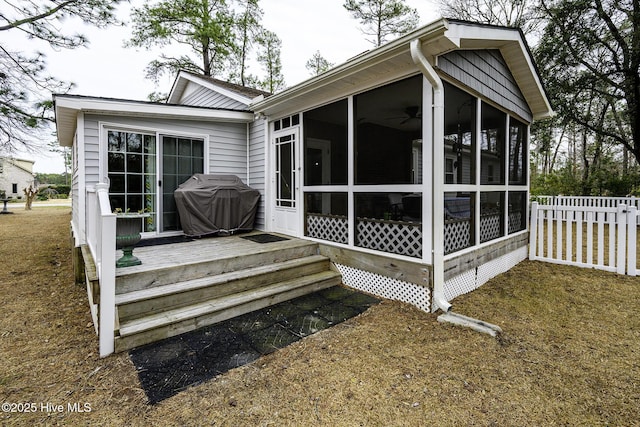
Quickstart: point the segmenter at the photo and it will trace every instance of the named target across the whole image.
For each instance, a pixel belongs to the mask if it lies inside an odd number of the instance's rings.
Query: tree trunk
[[[25,206],[25,210],[31,210],[33,201],[38,193],[38,189],[34,189],[32,185],[31,185],[27,188],[23,189],[26,199]]]

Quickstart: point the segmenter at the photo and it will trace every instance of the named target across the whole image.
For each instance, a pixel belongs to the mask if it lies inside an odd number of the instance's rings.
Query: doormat
[[[242,238],[258,243],[270,243],[283,241],[290,240],[287,238],[270,234],[256,234],[254,235],[246,236],[242,236]]]
[[[335,286],[197,330],[131,350],[129,354],[150,404],[155,404],[188,388],[211,379],[229,370],[252,362],[264,355],[271,353],[305,337],[340,323],[365,311],[371,306],[378,303],[378,299],[342,286]]]
[[[143,239],[138,243],[137,242],[136,247],[140,247],[162,245],[176,243],[182,243],[191,242],[195,240],[194,238],[184,235],[179,235],[177,236],[173,236]]]

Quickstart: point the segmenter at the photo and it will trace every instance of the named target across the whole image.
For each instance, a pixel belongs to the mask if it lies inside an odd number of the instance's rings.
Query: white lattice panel
[[[483,242],[494,239],[498,238],[502,235],[501,226],[500,215],[488,215],[480,217],[480,231],[481,237],[480,241]]]
[[[429,288],[412,283],[383,276],[340,264],[335,264],[342,275],[342,281],[346,285],[380,297],[405,302],[413,305],[422,310],[426,311],[430,311],[430,292]]]
[[[523,229],[522,222],[522,213],[520,212],[512,212],[509,216],[509,233],[512,233],[520,230]]]
[[[445,298],[449,301],[456,297],[470,292],[476,289],[476,271],[474,269],[465,272],[450,279],[445,282],[444,289]]]
[[[320,239],[339,243],[348,244],[348,221],[346,217],[323,215],[315,215],[309,214],[307,217],[307,236]]]
[[[358,218],[357,225],[357,236],[358,246],[390,253],[405,255],[418,258],[422,258],[422,235],[421,224],[379,221]]]
[[[444,233],[444,253],[447,254],[470,246],[470,220],[461,220],[463,221],[455,220],[457,221],[445,222]]]
[[[528,250],[526,245],[518,249],[479,266],[478,268],[469,270],[446,281],[444,287],[445,297],[450,300],[456,297],[470,292],[480,287],[494,277],[507,271],[520,262],[527,258]]]

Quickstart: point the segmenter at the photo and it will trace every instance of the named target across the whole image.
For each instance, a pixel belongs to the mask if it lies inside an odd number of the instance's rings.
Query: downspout
[[[246,127],[246,165],[247,163],[246,170],[246,185],[250,187],[250,172],[251,174],[250,165],[250,134],[251,124],[247,122]]]
[[[444,199],[442,191],[444,183],[444,165],[442,154],[444,150],[444,94],[442,81],[424,55],[422,51],[422,42],[418,39],[413,39],[410,44],[411,55],[414,62],[433,87],[433,127],[432,131],[433,157],[432,171],[433,175],[432,202],[433,212],[432,216],[433,260],[433,297],[434,311],[440,309],[447,314],[451,308],[451,304],[447,301],[444,291]]]

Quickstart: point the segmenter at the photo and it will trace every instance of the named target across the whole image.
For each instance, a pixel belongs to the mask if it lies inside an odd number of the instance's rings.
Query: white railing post
[[[628,230],[627,241],[627,275],[633,276],[637,276],[636,263],[636,251],[637,225],[637,209],[635,205],[631,205],[627,211],[627,226]]]
[[[111,211],[108,195],[109,184],[101,183],[96,185],[96,190],[98,210],[98,230],[99,238],[98,245],[101,259],[97,267],[100,283],[99,338],[100,357],[104,357],[114,352],[115,346],[114,340],[115,318],[115,266],[116,248],[115,244],[116,226],[116,216]]]
[[[534,201],[531,205],[530,226],[530,237],[529,260],[536,260],[536,242],[537,238],[538,208],[538,202]]]
[[[617,208],[617,217],[616,215],[618,229],[617,236],[618,240],[617,245],[617,261],[616,265],[618,274],[625,274],[625,269],[626,265],[625,261],[626,255],[626,243],[625,241],[627,232],[626,221],[627,216],[626,213],[627,209],[625,204],[619,204]]]

